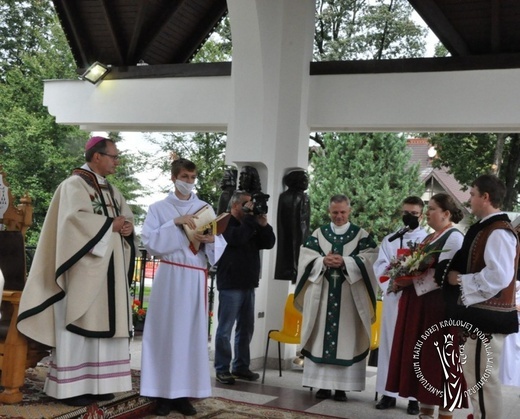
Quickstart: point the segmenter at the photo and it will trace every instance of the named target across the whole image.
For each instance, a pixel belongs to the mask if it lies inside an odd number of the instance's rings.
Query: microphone
[[[397,239],[397,238],[401,238],[406,233],[411,230],[415,230],[419,225],[419,217],[411,216],[411,215],[407,217],[407,215],[403,216],[403,221],[406,225],[389,238],[388,241],[391,242]]]
[[[411,230],[411,228],[410,226],[406,226],[402,228],[389,238],[388,241],[391,242],[397,239],[402,237],[406,233]]]

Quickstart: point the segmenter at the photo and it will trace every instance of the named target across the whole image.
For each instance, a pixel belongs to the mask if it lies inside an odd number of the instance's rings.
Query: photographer
[[[215,365],[217,381],[226,384],[234,384],[236,377],[252,381],[259,379],[259,374],[250,371],[250,350],[249,346],[254,332],[254,317],[255,289],[259,285],[260,267],[260,249],[272,249],[276,241],[272,226],[268,224],[266,215],[267,207],[266,202],[269,195],[263,195],[259,202],[255,203],[252,199],[252,195],[242,191],[236,191],[230,199],[230,209],[231,217],[226,230],[223,235],[227,243],[226,248],[218,263],[217,272],[217,288],[219,292],[218,324],[215,343]],[[233,359],[230,338],[236,320],[234,355]],[[232,373],[229,372],[232,365]]]

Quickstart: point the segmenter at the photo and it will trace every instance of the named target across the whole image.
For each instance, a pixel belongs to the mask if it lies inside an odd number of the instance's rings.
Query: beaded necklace
[[[448,229],[453,227],[453,225],[450,221],[450,223],[446,225],[443,229],[437,232],[436,232],[424,240],[424,245],[430,244],[430,243],[434,241],[440,236]]]

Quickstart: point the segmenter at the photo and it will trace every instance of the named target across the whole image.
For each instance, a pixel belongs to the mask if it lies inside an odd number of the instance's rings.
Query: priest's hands
[[[125,222],[125,217],[123,216],[119,216],[114,218],[113,223],[112,231],[115,232],[121,232],[121,228],[122,229]]]
[[[344,266],[344,261],[342,255],[331,252],[329,252],[324,258],[323,263],[326,267],[335,268],[340,268]]]
[[[126,220],[124,216],[119,216],[115,218],[114,218],[112,231],[114,232],[118,232],[123,236],[129,236],[132,234],[133,230],[133,224],[127,220]]]
[[[120,229],[120,234],[124,237],[130,236],[133,232],[133,225],[131,222],[127,221],[125,221],[121,230]]]

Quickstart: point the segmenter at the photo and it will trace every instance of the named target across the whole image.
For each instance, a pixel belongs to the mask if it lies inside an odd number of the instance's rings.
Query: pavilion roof
[[[52,0],[72,50],[80,74],[93,61],[99,61],[112,66],[113,70],[108,78],[128,78],[163,77],[179,73],[179,65],[188,64],[227,13],[226,0]],[[491,68],[520,68],[520,2],[516,0],[408,0],[418,13],[450,52],[452,57],[385,60],[361,60],[337,62],[315,62],[311,64],[311,74],[335,74],[374,72],[404,72],[465,70]],[[204,67],[198,65],[180,66],[183,76],[195,71],[199,75],[209,71],[214,75],[231,73],[231,63]]]

